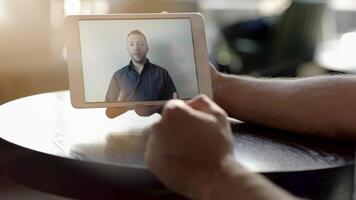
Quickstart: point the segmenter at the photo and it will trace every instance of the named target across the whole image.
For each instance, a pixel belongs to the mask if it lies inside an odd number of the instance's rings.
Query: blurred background
[[[228,73],[256,76],[279,77],[311,76],[328,73],[356,73],[356,21],[356,0],[201,0],[32,0],[0,0],[0,104],[21,97],[43,92],[68,89],[66,54],[64,43],[64,16],[72,14],[98,14],[140,12],[159,12],[163,11],[174,12],[201,12],[205,18],[208,48],[210,59],[216,66],[218,70]]]
[[[210,60],[220,71],[227,73],[269,77],[295,77],[312,76],[329,73],[344,73],[351,74],[356,73],[356,0],[351,0],[0,0],[0,105],[14,99],[38,93],[68,89],[68,80],[65,48],[64,43],[64,16],[72,14],[98,14],[144,12],[201,12],[205,18],[208,49]],[[0,199],[67,199],[61,197],[42,193],[5,179],[0,174]],[[12,155],[1,143],[0,148],[3,152],[1,159],[5,160]]]

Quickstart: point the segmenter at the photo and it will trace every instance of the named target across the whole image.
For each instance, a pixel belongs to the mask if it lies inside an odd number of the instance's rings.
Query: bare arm
[[[283,189],[278,187],[259,174],[252,173],[247,170],[235,161],[229,161],[226,158],[225,161],[219,165],[222,166],[218,169],[207,171],[210,173],[200,180],[197,185],[196,190],[193,190],[195,195],[193,199],[212,200],[218,199],[233,200],[239,199],[252,200],[301,200],[300,198],[293,196]]]
[[[235,161],[233,136],[230,125],[227,119],[227,114],[217,105],[205,96],[201,95],[191,100],[186,103],[180,100],[171,100],[165,106],[162,113],[162,119],[150,128],[151,133],[148,138],[147,147],[145,155],[146,161],[151,171],[158,176],[163,183],[173,190],[189,198],[200,200],[213,200],[217,199],[232,200],[236,199],[253,200],[293,200],[298,199],[286,191],[276,186],[260,175],[252,173]]]
[[[293,79],[259,79],[247,77],[224,75],[213,72],[214,92],[214,100],[227,111],[231,116],[247,122],[252,122],[272,127],[296,132],[312,134],[328,137],[349,138],[356,139],[356,76],[325,76],[309,78]]]

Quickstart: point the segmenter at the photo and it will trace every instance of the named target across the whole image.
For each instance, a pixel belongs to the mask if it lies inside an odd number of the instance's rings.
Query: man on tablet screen
[[[147,101],[168,100],[173,98],[177,98],[177,93],[176,88],[167,70],[150,62],[146,56],[149,50],[146,38],[144,34],[138,30],[132,30],[127,37],[127,50],[131,57],[130,63],[126,66],[116,71],[111,80],[106,96],[106,101]]]

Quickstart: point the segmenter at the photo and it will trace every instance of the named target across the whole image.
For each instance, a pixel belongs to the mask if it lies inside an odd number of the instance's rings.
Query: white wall
[[[86,102],[101,102],[105,101],[105,96],[111,77],[115,71],[127,65],[131,59],[126,48],[126,41],[128,33],[135,29],[139,30],[145,34],[148,42],[149,51],[147,56],[151,62],[167,69],[175,84],[180,98],[190,98],[198,94],[197,82],[195,64],[190,23],[189,19],[161,19],[157,20],[100,20],[80,21],[80,28],[81,46]]]

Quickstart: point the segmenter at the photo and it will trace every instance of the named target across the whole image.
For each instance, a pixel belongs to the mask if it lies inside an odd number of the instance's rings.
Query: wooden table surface
[[[103,198],[112,199],[119,197],[126,197],[143,199],[158,198],[180,198],[166,190],[154,176],[147,169],[143,162],[133,161],[129,159],[118,162],[110,162],[101,158],[98,152],[91,157],[79,157],[73,154],[73,150],[77,145],[103,141],[108,133],[136,127],[145,127],[160,119],[158,114],[147,117],[141,117],[130,111],[114,119],[108,119],[104,113],[104,109],[76,109],[71,106],[68,90],[31,96],[13,101],[0,106],[0,119],[1,123],[0,136],[8,147],[9,151],[17,152],[14,157],[6,162],[6,171],[9,177],[22,184],[44,191],[69,197],[91,199]],[[252,171],[262,173],[277,184],[298,195],[315,199],[350,199],[352,194],[353,180],[354,143],[342,141],[328,140],[308,137],[249,124],[233,122],[232,126],[235,138],[236,159],[242,164]]]

